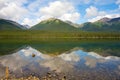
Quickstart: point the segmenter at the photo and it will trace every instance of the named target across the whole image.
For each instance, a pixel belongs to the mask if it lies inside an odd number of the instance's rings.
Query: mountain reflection
[[[106,69],[108,73],[110,71],[111,71],[117,75],[119,75],[120,69],[120,58],[118,57],[112,56],[104,57],[93,52],[86,52],[79,49],[73,49],[67,52],[60,54],[61,55],[52,56],[45,54],[29,46],[28,46],[12,54],[3,56],[0,57],[0,77],[4,76],[5,71],[5,67],[9,67],[10,71],[12,72],[11,75],[13,75],[15,74],[19,76],[22,76],[23,73],[27,74],[28,73],[32,73],[34,72],[40,74],[44,74],[49,71],[56,70],[56,72],[66,73],[66,74],[68,73],[73,75],[83,73],[81,74],[86,73],[83,71],[96,71],[99,70],[100,67],[102,71],[103,69],[103,73],[106,73]],[[36,55],[34,56],[36,57],[32,57],[32,54]],[[107,72],[106,76],[109,75]],[[119,71],[117,74],[116,71]],[[93,73],[97,74],[95,72]]]

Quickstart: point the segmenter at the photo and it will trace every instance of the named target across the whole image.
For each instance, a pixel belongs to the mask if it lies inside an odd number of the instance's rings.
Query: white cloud
[[[98,9],[96,7],[92,6],[90,6],[90,7],[86,9],[86,13],[85,17],[87,18],[91,18],[97,16],[102,16],[106,14],[106,12],[104,11],[98,11]]]
[[[75,21],[79,20],[80,16],[80,14],[76,12],[76,13],[69,14],[69,13],[63,15],[59,18],[62,19],[64,21],[68,20],[69,21],[75,22]]]
[[[39,8],[46,5],[47,3],[55,1],[56,0],[33,0],[33,2],[32,0],[28,6],[27,6],[29,10],[33,11],[38,10],[39,10]]]
[[[42,20],[38,18],[36,19],[24,18],[21,24],[24,25],[29,24],[27,25],[31,25],[28,27],[30,27],[40,22]]]
[[[92,4],[96,3],[97,4],[101,2],[101,0],[93,0],[95,1],[89,0],[73,0],[75,1],[71,0],[37,0],[33,1],[27,0],[0,0],[0,18],[3,18],[13,20],[20,23],[25,24],[23,25],[27,24],[31,26],[35,25],[36,24],[42,20],[47,19],[52,17],[57,18],[58,18],[65,21],[66,20],[72,21],[73,22],[77,22],[80,18],[81,15],[75,8],[76,5],[74,4],[88,4],[92,3]],[[93,21],[102,17],[106,15],[106,12],[104,11],[99,11],[96,7],[92,6],[90,6],[90,7],[86,9],[85,19],[86,18],[88,18],[90,20],[91,18],[95,20],[91,20]],[[119,8],[120,11],[120,0],[111,0],[108,2],[109,1],[102,0],[102,4],[107,4],[107,1],[108,3],[108,4],[113,3],[113,2],[117,4],[118,4]],[[24,5],[25,4],[27,5]]]
[[[105,17],[112,18],[120,17],[120,14],[108,14],[104,16],[97,16],[91,19],[88,19],[89,22],[94,22],[100,19]]]
[[[0,9],[1,9],[9,4],[13,3],[17,5],[18,6],[20,6],[24,4],[25,3],[27,3],[27,0],[0,0]]]
[[[88,17],[86,18],[97,16],[98,12],[97,8],[92,6],[90,6],[90,7],[86,9],[86,13],[85,17]]]
[[[45,7],[40,8],[39,12],[38,16],[39,15],[41,19],[44,19],[52,17],[58,18],[64,20],[69,20],[73,22],[77,21],[80,17],[80,13],[77,12],[74,7],[71,3],[64,1],[66,2],[56,1],[54,2],[49,3],[49,5]]]
[[[1,9],[6,6],[5,0],[1,0],[0,3],[0,9]]]
[[[32,13],[24,6],[22,6],[30,1],[27,0],[1,0],[0,3],[0,18],[2,18],[11,20],[24,24],[22,23],[28,24],[26,23],[30,23],[30,21],[27,20],[26,17],[29,18],[29,15],[30,17]],[[29,24],[31,25],[33,23]]]
[[[118,8],[120,11],[120,0],[117,0],[116,3],[117,5],[118,3]]]
[[[58,18],[64,20],[69,20],[73,22],[77,21],[79,19],[80,15],[80,13],[78,13],[75,9],[75,8],[71,2],[65,1],[64,0],[60,1],[59,0],[57,1],[51,0],[47,1],[49,0],[39,1],[40,0],[32,1],[33,2],[26,0],[1,0],[0,3],[0,18],[3,18],[15,21],[21,23],[25,25],[27,24],[31,26],[35,25],[36,24],[42,20],[47,19],[53,17]],[[26,2],[28,6],[23,5],[26,4]],[[45,4],[48,3],[48,5]],[[44,6],[44,7],[41,6],[45,5]],[[50,2],[51,1],[53,2]]]
[[[116,3],[116,4],[120,4],[120,0],[117,0]]]
[[[24,18],[22,23],[23,25],[27,24],[32,25],[33,21],[32,20],[28,18]]]
[[[62,3],[64,2],[58,1],[54,1],[56,2],[51,2],[49,5],[49,6],[41,8],[40,11],[41,14],[44,15],[51,15],[55,17],[61,16],[61,15],[66,13],[67,12],[71,12],[75,9],[74,8],[70,3],[66,2]],[[67,7],[67,8],[66,9],[66,7]]]
[[[24,8],[19,5],[18,6],[15,2],[7,3],[4,2],[5,6],[0,9],[0,18],[10,19],[11,20],[18,21],[23,18],[24,18],[24,15],[27,14],[28,11]]]
[[[78,55],[73,52],[72,52],[68,54],[65,54],[67,53],[59,55],[58,57],[59,57],[66,61],[75,61],[76,62],[80,60],[79,55]]]

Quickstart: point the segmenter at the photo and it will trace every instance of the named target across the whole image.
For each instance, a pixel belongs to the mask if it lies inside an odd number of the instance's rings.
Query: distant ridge
[[[92,23],[91,22],[87,22],[83,24],[82,23],[82,27],[81,30],[88,31],[99,31],[112,32],[117,32],[115,31],[120,32],[120,17],[116,18],[105,18],[107,17],[103,18],[97,21]]]
[[[97,21],[100,22],[107,22],[111,20],[110,18],[105,17],[99,20]]]
[[[0,19],[0,30],[20,30],[24,29],[24,27],[18,23],[13,21],[4,19]]]
[[[14,21],[4,19],[0,19],[0,30],[33,30],[48,31],[62,32],[66,32],[79,31],[87,31],[98,32],[96,31],[103,32],[120,32],[120,17],[114,18],[109,18],[105,17],[95,22],[91,23],[92,22],[88,22],[81,24],[79,24],[73,23],[69,21],[63,21],[59,19],[54,18],[50,18],[42,21],[34,26],[33,25],[30,29],[30,26],[26,25],[21,25],[18,23]]]
[[[71,25],[75,27],[75,28],[79,28],[81,26],[79,24],[71,22],[72,21],[65,21],[66,23]]]

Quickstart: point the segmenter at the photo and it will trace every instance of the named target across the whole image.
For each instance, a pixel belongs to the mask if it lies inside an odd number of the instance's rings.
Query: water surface
[[[40,78],[49,73],[47,72],[53,73],[53,77],[57,76],[57,74],[61,78],[65,76],[66,76],[66,79],[75,80],[120,80],[120,45],[119,41],[110,41],[106,42],[100,41],[102,42],[90,41],[86,41],[88,42],[82,41],[84,42],[52,42],[46,43],[48,42],[29,44],[13,44],[13,42],[11,46],[11,43],[3,44],[0,45],[0,50],[6,55],[1,55],[0,58],[0,76],[1,78],[5,76],[5,71],[6,67],[9,67],[10,72],[10,76],[13,77],[13,76],[18,77],[28,76],[31,75],[31,74]],[[33,54],[35,55],[33,58]]]

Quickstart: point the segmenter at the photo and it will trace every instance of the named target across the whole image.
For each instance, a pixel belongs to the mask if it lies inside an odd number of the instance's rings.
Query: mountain
[[[89,22],[87,22],[83,24],[82,23],[82,27],[79,29],[86,31],[104,31],[113,32],[117,31],[118,32],[119,31],[120,33],[120,17],[116,18],[110,18],[112,19],[108,18],[103,18],[93,23]]]
[[[24,29],[24,27],[16,22],[9,20],[4,19],[0,19],[0,30],[19,30]]]
[[[120,17],[116,18],[110,18],[104,17],[106,18],[103,18],[95,22],[91,23],[92,22],[88,22],[81,24],[79,24],[73,23],[69,21],[64,21],[54,18],[50,18],[46,20],[41,21],[41,22],[34,26],[30,28],[28,25],[24,25],[24,26],[19,24],[19,23],[9,20],[4,19],[0,19],[0,30],[27,30],[27,29],[32,30],[36,30],[51,31],[62,32],[60,31],[64,32],[73,31],[82,31],[80,30],[85,31],[94,31],[94,32],[98,31],[102,31],[115,32],[115,31],[120,32]]]
[[[74,28],[79,28],[80,26],[80,24],[74,23],[70,21],[64,21],[68,24],[71,24],[69,25],[76,27]]]
[[[65,21],[65,22],[58,19],[52,18],[42,21],[38,24],[34,26],[31,28],[29,29],[32,30],[37,30],[52,31],[82,31],[80,30],[85,31],[94,31],[94,32],[98,31],[102,31],[115,32],[115,31],[120,32],[120,17],[116,18],[110,18],[104,17],[106,18],[103,18],[95,22],[91,23],[92,22],[87,22],[80,25],[81,24],[76,24],[69,21]]]
[[[24,29],[29,29],[31,27],[28,25],[23,25]]]
[[[107,22],[120,22],[120,17],[116,18],[114,18]]]
[[[100,22],[107,22],[111,20],[110,18],[105,17],[99,20],[97,21]]]
[[[56,32],[63,31],[74,31],[78,29],[73,26],[69,24],[58,19],[52,18],[49,19],[45,20],[40,22],[40,23],[36,25],[29,29],[32,30],[38,30],[51,31],[58,31]]]

